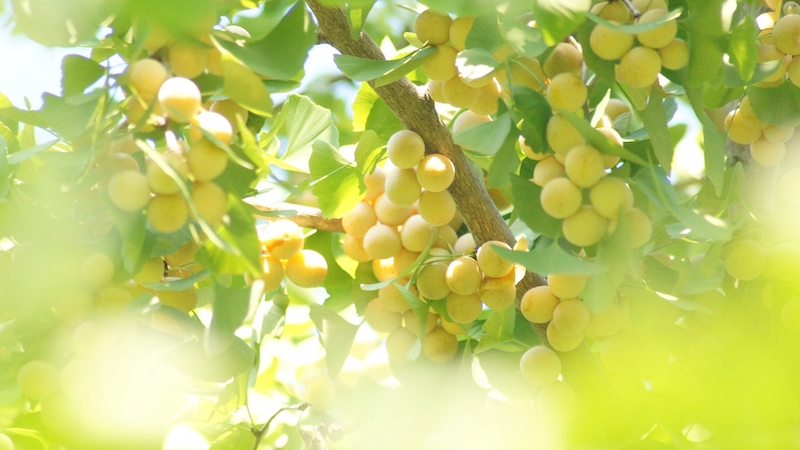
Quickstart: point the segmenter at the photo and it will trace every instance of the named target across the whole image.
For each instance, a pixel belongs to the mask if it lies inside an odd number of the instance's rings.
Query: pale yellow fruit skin
[[[554,308],[561,302],[558,297],[553,294],[549,286],[538,286],[528,290],[523,296],[520,302],[520,309],[526,319],[533,323],[545,323],[552,320]]]
[[[455,246],[458,236],[455,230],[448,224],[437,227],[437,240],[434,242],[433,247],[448,250]]]
[[[643,13],[652,10],[656,9],[667,10],[668,8],[667,2],[664,0],[632,0],[633,6],[639,11]]]
[[[391,162],[397,167],[401,169],[409,169],[415,166],[421,161],[425,154],[425,144],[422,138],[416,133],[410,130],[402,130],[393,134],[390,138],[387,144],[387,154]]]
[[[420,325],[419,319],[413,310],[409,309],[403,313],[404,327],[419,337]],[[424,332],[426,334],[435,328],[437,324],[437,315],[428,311],[425,323]]]
[[[761,130],[753,129],[746,125],[743,120],[739,109],[735,109],[726,115],[725,124],[728,137],[734,142],[743,145],[749,144],[757,140],[762,134]]]
[[[616,120],[621,114],[626,113],[630,113],[630,107],[626,103],[621,100],[615,98],[611,98],[608,103],[604,112],[609,118],[612,121]]]
[[[472,112],[479,115],[488,115],[496,113],[498,109],[498,100],[501,96],[502,90],[498,82],[494,78],[490,82],[480,87],[480,93],[477,100],[474,101],[469,107]]]
[[[453,122],[452,129],[454,135],[470,127],[489,122],[492,120],[490,116],[477,114],[471,111],[466,111],[459,115]]]
[[[537,59],[525,56],[521,56],[509,62],[510,76],[505,69],[498,71],[496,76],[501,85],[508,87],[509,82],[528,87],[535,91],[540,92],[543,90],[547,77],[541,67],[541,65]]]
[[[407,354],[410,349],[418,339],[415,334],[403,327],[398,327],[389,333],[385,342],[386,348],[390,361],[401,364],[411,362],[408,358]]]
[[[444,82],[459,74],[455,64],[457,52],[452,46],[446,45],[440,45],[436,47],[438,50],[425,58],[422,65],[425,75],[431,80]]]
[[[452,20],[449,16],[441,14],[431,10],[425,10],[415,19],[415,32],[419,40],[430,45],[441,45],[447,43],[450,38],[450,29]]]
[[[439,364],[446,363],[454,358],[458,349],[458,339],[439,325],[427,333],[422,342],[422,353],[432,362]]]
[[[130,212],[138,211],[147,206],[150,200],[150,190],[146,176],[137,171],[131,170],[126,170],[114,174],[109,181],[107,187],[108,195],[111,202],[114,206],[123,211]]]
[[[189,79],[181,77],[172,77],[164,82],[161,86],[158,92],[158,100],[168,117],[172,120],[178,123],[186,123],[196,116],[199,111],[201,104],[201,94],[197,85]]]
[[[451,319],[456,323],[463,324],[467,324],[472,322],[480,316],[482,309],[482,303],[477,292],[466,295],[460,295],[452,292],[446,296],[446,306],[447,312]]]
[[[304,246],[304,238],[302,230],[298,225],[291,221],[285,219],[281,219],[272,223],[265,227],[259,228],[258,233],[261,244],[265,251],[281,260],[286,260],[298,254]]]
[[[344,239],[343,246],[345,252],[349,257],[358,262],[367,262],[373,260],[366,252],[363,247],[363,239],[354,237],[354,236],[347,234]]]
[[[670,44],[676,37],[678,28],[676,20],[671,20],[652,30],[637,34],[637,39],[643,45],[655,49],[663,48]],[[639,23],[645,23],[654,21],[668,14],[667,9],[650,9],[639,18]]]
[[[540,203],[545,212],[552,217],[559,219],[563,219],[571,216],[577,212],[581,206],[582,198],[581,189],[571,181],[565,178],[555,178],[547,183],[543,188],[540,195]]]
[[[544,187],[552,181],[565,175],[565,169],[563,164],[553,157],[548,157],[538,163],[534,168],[533,177],[531,181],[539,186]]]
[[[160,282],[163,277],[164,271],[164,261],[159,257],[154,258],[148,258],[143,265],[139,272],[132,277],[134,281],[140,284],[143,283],[155,283]]]
[[[394,167],[386,170],[385,194],[390,201],[396,205],[403,206],[410,206],[419,199],[421,192],[421,187],[417,181],[416,172],[413,168],[403,169]]]
[[[545,152],[540,153],[535,151],[532,147],[528,146],[525,142],[525,138],[521,135],[518,140],[519,145],[521,150],[525,157],[536,161],[540,161],[549,157],[553,155]]]
[[[22,394],[31,399],[36,400],[41,400],[49,397],[56,393],[58,389],[58,379],[59,373],[57,368],[51,364],[47,362],[39,360],[35,360],[27,363],[21,368],[17,374],[17,384]]]
[[[578,186],[586,188],[594,186],[601,178],[605,176],[605,165],[602,154],[598,150],[591,146],[587,145],[580,145],[570,150],[567,154],[564,163],[565,171],[568,178]]]
[[[435,227],[427,222],[420,216],[420,215],[416,214],[408,218],[403,225],[400,235],[401,243],[405,249],[415,252],[421,252],[425,250],[437,231]]]
[[[111,283],[115,270],[112,260],[105,253],[95,253],[88,256],[81,265],[80,270],[81,281],[88,287],[94,290]]]
[[[451,185],[454,180],[455,174],[455,169],[451,160],[444,155],[436,154],[431,154],[422,159],[418,165],[416,172],[417,180],[422,188],[430,192],[440,192],[445,190]]]
[[[426,298],[433,300],[438,300],[447,297],[451,292],[446,283],[446,279],[447,265],[440,262],[435,262],[424,266],[417,275],[416,285],[420,293]]]
[[[226,118],[235,131],[239,132],[237,117],[241,118],[242,123],[246,123],[250,113],[247,110],[230,99],[214,101],[211,105],[210,111],[220,114]]]
[[[546,141],[556,154],[566,154],[569,150],[578,145],[585,144],[586,142],[582,135],[562,116],[555,114],[549,119],[545,129]]]
[[[568,336],[583,335],[589,324],[590,318],[590,314],[582,300],[576,299],[568,299],[560,302],[554,310],[552,322],[562,333]]]
[[[472,234],[473,233],[466,233],[458,238],[454,247],[454,253],[458,254],[463,253],[474,252],[476,247],[476,243]]]
[[[0,450],[15,450],[15,447],[13,442],[10,437],[9,437],[5,434],[0,433]]]
[[[548,277],[548,285],[552,294],[561,299],[571,299],[580,297],[588,281],[588,277],[583,274],[550,274]]]
[[[759,119],[752,107],[750,100],[748,96],[744,96],[739,106],[739,113],[744,124],[748,127],[755,130],[762,130],[768,126],[768,124]]]
[[[400,235],[396,229],[384,224],[378,223],[370,228],[365,235],[363,239],[363,246],[368,255],[374,259],[382,259],[391,258],[400,251],[401,245]]]
[[[660,57],[657,51],[646,47],[634,47],[623,56],[618,67],[617,78],[619,81],[623,81],[634,87],[643,88],[649,87],[657,81],[661,68],[661,62]]]
[[[723,260],[726,271],[734,278],[745,281],[753,280],[762,274],[766,266],[767,253],[763,246],[759,243],[755,241],[747,239],[741,239],[731,244],[726,251]]]
[[[550,54],[546,59],[543,65],[543,69],[546,75],[551,78],[562,73],[571,73],[580,77],[583,63],[583,56],[579,50],[572,45],[565,43],[558,43]]]
[[[410,309],[408,302],[400,291],[396,284],[392,283],[379,289],[378,294],[378,298],[381,304],[386,310],[398,313],[402,313]],[[406,285],[407,279],[397,280],[397,284]],[[413,288],[408,290],[413,293],[415,292]]]
[[[629,9],[620,1],[606,2],[605,1],[596,4],[592,7],[591,12],[608,21],[615,21],[619,23],[629,23],[633,18]]]
[[[632,208],[634,199],[633,192],[626,182],[619,178],[613,177],[606,177],[593,186],[590,191],[590,200],[598,214],[608,219],[616,219],[619,215],[620,207],[625,213]]]
[[[195,142],[204,138],[203,131],[213,136],[224,144],[228,145],[232,144],[234,131],[231,123],[227,117],[219,113],[211,111],[206,111],[198,114],[195,121],[191,124],[189,132],[189,138],[191,142]]]
[[[447,269],[446,276],[446,282],[451,291],[460,295],[468,295],[474,293],[480,288],[481,284],[482,273],[475,259],[468,257],[460,257],[450,262]]]
[[[313,250],[303,249],[297,254],[293,256],[286,261],[285,270],[286,277],[296,285],[304,288],[308,288],[322,286],[327,275],[328,267],[326,260],[321,254]]]
[[[796,86],[800,87],[800,58],[793,57],[790,63],[788,64],[786,72],[790,81]]]
[[[398,205],[392,202],[386,194],[382,192],[376,199],[374,205],[374,210],[379,221],[384,224],[391,226],[398,226],[403,224],[412,214],[413,207],[410,205]]]
[[[590,35],[590,47],[595,54],[602,59],[611,61],[621,59],[633,46],[635,36],[612,29],[602,25],[597,25],[592,31]],[[615,25],[619,25],[619,23],[611,22]]]
[[[367,187],[363,200],[366,201],[372,201],[376,199],[384,192],[385,176],[383,169],[379,167],[376,167],[372,173],[364,175],[364,182]]]
[[[508,274],[512,277],[507,276],[500,278],[484,277],[479,292],[479,299],[489,308],[495,310],[502,310],[512,305],[516,299],[516,287],[514,283],[514,270]]]
[[[137,61],[130,69],[130,84],[142,97],[148,100],[155,98],[161,85],[170,77],[165,67],[158,61],[147,58]]]
[[[200,181],[211,181],[223,173],[228,163],[228,156],[223,150],[216,146],[206,139],[203,139],[194,143],[190,146],[190,150],[186,155],[187,164],[195,180]]]
[[[447,190],[438,192],[423,191],[420,196],[418,205],[419,213],[425,221],[437,227],[448,224],[453,218],[456,212],[456,207],[455,200]]]
[[[750,153],[754,160],[759,164],[763,166],[773,166],[779,163],[784,159],[786,152],[786,147],[784,143],[775,143],[770,141],[763,136],[750,144]]]
[[[373,206],[364,202],[360,202],[350,211],[342,217],[342,225],[345,232],[349,235],[359,238],[363,238],[369,228],[377,224],[378,219]]]
[[[562,352],[567,352],[576,349],[583,341],[585,335],[581,334],[572,336],[568,336],[559,331],[552,321],[548,324],[546,332],[549,344],[557,351]]]
[[[153,160],[148,160],[146,165],[147,169],[147,177],[150,188],[153,193],[163,195],[170,195],[180,192],[180,187],[176,181],[162,169],[160,165]],[[169,167],[173,169],[180,178],[185,180],[188,176],[189,170],[186,162],[179,153],[169,152],[162,155],[164,160]]]
[[[211,226],[215,226],[219,224],[227,211],[228,203],[228,198],[227,194],[220,186],[213,182],[197,182],[193,184],[191,196],[196,206],[200,216]]]
[[[764,137],[768,140],[774,143],[784,143],[791,139],[794,135],[795,129],[792,127],[783,126],[775,124],[771,124],[764,128],[763,131]]]
[[[589,247],[599,242],[606,234],[608,227],[608,221],[596,212],[592,206],[582,206],[575,214],[565,219],[562,223],[562,232],[567,241],[575,245],[582,247]]]
[[[434,80],[430,80],[427,85],[428,89],[429,97],[436,102],[441,103],[446,103],[446,99],[444,98],[443,89],[443,82],[436,81]]]
[[[636,208],[632,208],[627,214],[627,217],[631,231],[631,248],[638,248],[643,246],[650,240],[652,233],[652,224],[648,216],[642,211]]]
[[[401,326],[403,316],[398,312],[394,312],[389,310],[384,307],[379,298],[375,298],[368,303],[364,312],[364,318],[369,326],[373,328],[375,331],[383,333],[388,333]]]
[[[196,307],[198,300],[196,287],[191,287],[180,291],[161,291],[157,292],[159,302],[165,305],[182,311],[187,313],[193,310]],[[174,281],[179,280],[179,278],[173,277],[167,277],[164,281]]]
[[[283,265],[279,259],[271,255],[263,255],[258,259],[260,259],[262,275],[261,278],[264,282],[264,292],[270,292],[278,289],[285,276],[285,270]]]
[[[520,371],[524,378],[531,383],[537,386],[546,386],[556,381],[561,372],[561,362],[557,354],[552,350],[542,345],[529,348],[522,356],[520,362]]]
[[[188,220],[189,214],[189,208],[184,198],[179,194],[174,194],[170,195],[158,195],[152,198],[147,208],[147,220],[153,229],[161,233],[168,234],[180,230]]]
[[[498,241],[487,241],[479,248],[476,255],[478,263],[484,275],[495,278],[499,278],[504,276],[514,269],[514,264],[502,258],[494,251],[494,247],[508,249],[512,248],[504,242]]]
[[[663,67],[670,70],[679,70],[685,67],[689,61],[689,49],[688,45],[683,39],[675,38],[671,43],[666,46],[659,49],[659,55],[660,55]]]
[[[575,112],[582,108],[587,99],[588,94],[588,90],[581,78],[571,73],[562,73],[551,79],[547,89],[546,95],[548,102],[552,108],[565,110],[569,112]]]
[[[453,20],[450,26],[449,35],[451,45],[459,52],[466,49],[466,39],[475,19],[471,17],[460,17]]]
[[[469,86],[463,82],[460,77],[457,75],[444,82],[442,89],[442,94],[446,102],[458,108],[468,108],[480,98],[481,89],[479,88]]]
[[[205,70],[208,62],[206,49],[192,43],[181,41],[174,41],[168,45],[168,62],[173,73],[177,76],[188,78],[194,78],[202,74]]]
[[[780,51],[787,55],[795,55],[800,54],[800,15],[788,15],[780,18],[775,24],[772,31],[774,44]]]

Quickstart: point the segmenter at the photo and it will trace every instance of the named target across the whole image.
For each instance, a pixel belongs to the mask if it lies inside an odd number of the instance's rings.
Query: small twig
[[[251,428],[251,432],[255,435],[255,441],[253,446],[253,450],[257,450],[260,443],[263,438],[268,430],[273,420],[281,413],[285,411],[290,411],[294,410],[303,411],[310,406],[308,403],[302,403],[295,406],[284,407],[280,409],[268,419],[268,421],[259,429],[254,428],[256,427]]]
[[[632,4],[630,0],[618,0],[621,1],[628,8],[634,17],[635,19],[639,19],[641,17],[642,13],[638,11],[638,9]]]
[[[301,205],[286,203],[268,206],[258,204],[254,199],[250,198],[245,201],[255,208],[265,213],[272,212],[278,213],[284,211],[290,211],[295,214],[285,216],[277,215],[262,215],[256,214],[256,217],[267,220],[272,221],[284,219],[289,220],[302,227],[324,231],[337,232],[344,232],[341,219],[331,219],[323,217],[319,209]]]

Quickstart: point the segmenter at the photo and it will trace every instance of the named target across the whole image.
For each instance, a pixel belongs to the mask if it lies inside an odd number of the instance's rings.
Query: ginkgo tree
[[[794,148],[800,108],[800,6],[793,1],[647,0],[421,1],[417,3],[323,0],[128,0],[98,1],[14,0],[7,7],[14,30],[45,46],[81,48],[62,60],[61,93],[44,93],[40,110],[16,106],[0,93],[0,448],[34,449],[483,448],[793,448],[797,443],[800,328],[800,156]],[[686,177],[675,149],[688,127],[673,120],[680,108],[701,124],[702,176]],[[314,46],[332,46],[337,74],[316,71]]]

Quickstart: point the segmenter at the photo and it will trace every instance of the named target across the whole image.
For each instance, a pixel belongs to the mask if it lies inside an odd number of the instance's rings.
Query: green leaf
[[[650,137],[651,143],[659,165],[668,173],[671,171],[671,167],[674,151],[671,138],[669,133],[666,114],[660,96],[655,92],[650,98],[646,107],[643,111],[639,111],[639,115]]]
[[[212,320],[204,336],[204,344],[206,352],[210,355],[218,354],[227,349],[235,337],[234,332],[243,322],[248,312],[251,290],[248,286],[227,287],[216,281],[214,285],[214,299]]]
[[[354,0],[347,3],[347,15],[351,31],[351,38],[356,41],[360,36],[368,15],[370,11],[375,3],[375,0]]]
[[[547,275],[552,273],[573,274],[594,274],[606,272],[608,268],[599,263],[580,258],[564,250],[556,240],[546,239],[544,244],[536,246],[529,251],[517,251],[499,248],[496,249],[499,254],[510,261],[523,265],[529,271],[540,274]]]
[[[228,198],[229,205],[228,214],[230,222],[227,226],[217,229],[217,233],[222,242],[227,245],[228,249],[223,249],[211,240],[205,241],[202,247],[202,251],[198,253],[198,261],[204,264],[217,273],[238,274],[248,272],[254,275],[260,274],[260,243],[256,232],[255,221],[247,205],[230,194]]]
[[[778,86],[767,88],[752,86],[747,89],[747,96],[749,97],[751,105],[758,118],[767,123],[793,127],[800,126],[800,89],[791,82],[784,82]]]
[[[394,284],[404,298],[409,304],[417,317],[419,324],[419,329],[415,332],[419,336],[424,336],[426,328],[430,306],[421,300],[404,286],[396,282]],[[418,354],[409,355],[409,359],[415,360]]]
[[[334,57],[337,67],[349,78],[355,81],[369,81],[392,75],[396,76],[392,81],[396,80],[418,67],[426,56],[427,56],[439,50],[435,47],[429,47],[412,53],[396,60],[378,60],[347,55],[338,55]],[[376,83],[376,85],[390,84],[385,79],[383,83]],[[414,63],[420,63],[415,66]]]
[[[103,23],[116,14],[123,2],[117,1],[74,0],[66,2],[59,0],[38,0],[34,2],[22,0],[13,0],[14,14],[14,29],[17,33],[21,32],[37,42],[49,47],[71,47],[94,40],[96,34]]]
[[[510,114],[506,113],[497,118],[496,120],[479,124],[460,130],[454,136],[454,142],[459,145],[485,156],[491,156],[495,154],[504,143],[512,128],[512,124]]]
[[[726,49],[726,35],[722,22],[722,8],[724,0],[687,0],[688,14],[685,23],[687,29],[690,54],[690,60],[687,68],[688,72],[687,85],[697,87],[712,85],[720,81],[723,73],[723,56]]]
[[[293,166],[299,171],[309,174],[309,159],[313,150],[312,145],[315,141],[320,140],[329,144],[334,147],[338,147],[339,136],[330,111],[313,103],[308,97],[292,94],[284,104],[276,121],[283,124],[288,141],[288,146],[285,153],[281,159],[283,163]]]
[[[523,86],[515,85],[512,89],[514,105],[522,116],[523,120],[521,131],[527,145],[537,151],[542,152],[549,148],[546,141],[545,134],[547,123],[552,115],[552,111],[550,106],[546,99],[540,94],[527,87]]]
[[[497,15],[495,14],[481,15],[475,18],[466,39],[465,44],[466,49],[480,48],[492,52],[506,43],[501,34]]]
[[[18,164],[35,156],[49,149],[59,141],[57,140],[52,140],[45,143],[31,147],[25,149],[11,154],[7,156],[7,161],[9,165],[13,165]]]
[[[220,39],[218,44],[241,61],[248,67],[260,75],[273,79],[286,80],[292,79],[302,72],[309,50],[317,41],[316,33],[317,28],[307,11],[304,2],[298,2],[281,21],[265,38],[247,43],[241,48],[236,42],[230,42]]]
[[[361,199],[366,191],[366,186],[363,182],[363,176],[358,167],[343,158],[336,149],[326,142],[316,141],[313,145],[313,150],[310,161],[310,172],[312,180],[312,191],[318,198],[319,207],[325,217],[340,217],[354,207]]]
[[[591,0],[536,0],[534,4],[533,18],[541,32],[545,43],[549,46],[553,46],[560,42],[573,32],[584,20],[591,7]]]
[[[491,53],[484,49],[478,48],[461,51],[457,54],[456,65],[460,77],[467,81],[473,81],[478,80],[492,73],[498,67],[498,63]]]
[[[544,211],[540,203],[541,187],[521,177],[515,175],[511,177],[512,193],[514,200],[514,213],[533,231],[553,239],[557,239],[561,233],[561,221],[550,216]]]
[[[231,343],[223,352],[210,356],[205,350],[201,340],[190,340],[171,348],[160,355],[160,360],[168,366],[176,369],[186,375],[196,379],[214,382],[226,382],[236,375],[246,372],[252,367],[255,360],[255,354],[252,348],[238,337],[233,337]]]
[[[625,159],[640,165],[648,165],[648,163],[633,153],[623,147],[618,146],[599,131],[591,126],[586,120],[572,113],[560,109],[559,112],[587,141],[590,144],[597,148],[601,153],[619,156]],[[666,119],[665,117],[664,127],[666,131]],[[667,131],[667,139],[669,139],[669,135]],[[665,114],[662,108],[661,113]]]
[[[233,426],[230,431],[222,434],[213,442],[209,448],[209,450],[233,450],[248,449],[252,448],[255,443],[255,436],[249,429]]]
[[[703,127],[703,149],[706,175],[716,188],[717,196],[722,192],[725,176],[725,149],[726,143],[725,136],[718,132],[711,118],[703,107],[703,99],[704,91],[690,87],[686,89],[686,93],[694,112],[701,123]]]
[[[509,185],[511,174],[516,174],[519,168],[521,161],[516,148],[519,134],[517,129],[513,127],[513,132],[509,132],[500,148],[494,156],[488,171],[487,183],[487,187],[492,188],[499,188]]]
[[[78,137],[86,131],[95,113],[101,93],[97,91],[88,95],[65,98],[55,96],[47,93],[43,94],[43,105],[41,109],[36,111],[25,111],[12,107],[0,108],[0,121],[9,120],[31,124],[41,128],[51,130],[61,138],[65,140],[71,140]]]
[[[495,348],[502,346],[507,343],[514,340],[514,334],[516,314],[516,305],[512,305],[502,310],[492,311],[482,326],[483,333],[480,338],[480,342],[473,352],[476,354]]]
[[[62,76],[61,81],[63,97],[70,97],[76,95],[83,95],[85,89],[98,80],[105,72],[104,68],[96,62],[84,57],[77,55],[66,55],[62,61]]]
[[[614,30],[633,35],[653,30],[663,25],[668,22],[675,20],[681,16],[683,9],[681,8],[677,8],[672,10],[667,14],[653,21],[643,23],[639,23],[631,25],[616,25],[590,12],[586,13],[586,17],[595,23]]]
[[[781,60],[774,60],[756,64],[753,75],[746,81],[740,76],[736,67],[728,63],[724,63],[724,74],[723,79],[724,87],[739,88],[745,87],[763,80],[774,73],[781,67]],[[735,96],[736,100],[742,95]]]
[[[373,130],[367,130],[360,136],[355,152],[355,157],[357,165],[362,174],[367,174],[372,173],[377,165],[382,154],[382,149],[386,146],[386,141],[382,140]]]
[[[591,276],[588,281],[582,297],[588,309],[595,314],[600,314],[604,312],[612,305],[618,289],[624,280],[628,269],[629,257],[631,253],[630,249],[631,229],[626,214],[620,214],[617,220],[617,228],[613,234],[602,239],[598,245],[597,262],[608,270],[606,272]]]
[[[336,379],[349,353],[359,326],[352,324],[331,310],[319,304],[311,303],[309,316],[316,326],[319,332],[319,338],[321,345],[326,349],[326,365],[328,369],[328,376],[332,379]]]
[[[614,62],[605,60],[596,55],[591,48],[590,41],[590,35],[595,25],[590,21],[585,21],[578,29],[577,37],[583,51],[584,59],[586,66],[609,84],[616,83],[615,76]]]
[[[269,94],[258,76],[251,70],[247,67],[241,64],[234,58],[231,55],[222,53],[221,60],[223,69],[224,83],[223,91],[229,98],[255,114],[272,117],[272,103]]]
[[[758,49],[756,43],[756,38],[758,34],[758,30],[754,18],[746,14],[742,21],[732,29],[728,41],[727,51],[733,64],[742,80],[748,81],[753,78],[758,60]]]
[[[272,32],[280,23],[288,12],[297,2],[297,0],[273,0],[261,3],[258,9],[247,9],[240,12],[234,16],[233,23],[246,29],[253,40],[258,41],[262,39]]]
[[[548,48],[544,40],[541,31],[537,28],[529,27],[526,22],[510,15],[506,15],[503,20],[503,24],[502,28],[505,32],[505,39],[518,54],[530,57],[537,57],[544,53]]]
[[[339,241],[332,232],[322,231],[317,231],[305,239],[305,248],[316,251],[324,257],[328,266],[328,272],[324,282],[324,286],[328,291],[345,288],[349,291],[353,283],[354,278],[338,264],[334,252],[334,246],[340,246]]]

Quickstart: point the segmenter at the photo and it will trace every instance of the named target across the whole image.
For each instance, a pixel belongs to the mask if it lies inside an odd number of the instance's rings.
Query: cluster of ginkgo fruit
[[[615,66],[615,76],[617,80],[638,88],[648,88],[657,82],[658,76],[662,69],[679,70],[686,66],[689,60],[689,47],[685,41],[677,37],[678,23],[673,18],[650,30],[633,34],[599,24],[591,31],[589,43],[591,49],[600,59],[619,62]],[[623,1],[612,1],[595,4],[591,12],[614,25],[643,24],[660,20],[669,14],[668,6],[665,0],[635,0],[630,3],[641,16],[637,17]]]
[[[262,248],[262,254],[260,259],[265,292],[270,292],[279,288],[285,277],[299,287],[309,288],[322,286],[326,278],[328,270],[327,260],[316,250],[304,249],[305,239],[302,228],[290,220],[282,219],[257,228]]]

